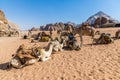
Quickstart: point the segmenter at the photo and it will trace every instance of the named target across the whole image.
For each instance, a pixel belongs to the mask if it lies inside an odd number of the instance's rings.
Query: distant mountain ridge
[[[113,18],[105,13],[101,11],[98,12],[87,19],[86,23],[89,23],[94,26],[101,25],[108,23],[119,23],[119,21]]]
[[[100,11],[95,14],[89,17],[84,23],[88,23],[92,25],[94,27],[101,27],[101,25],[107,24],[111,23],[109,24],[114,23],[119,23],[119,21],[113,18],[107,14],[101,11]],[[64,30],[65,26],[65,24],[72,25],[76,27],[80,27],[81,26],[81,22],[80,24],[76,24],[71,22],[64,23],[60,22],[56,23],[53,24],[51,23],[52,24],[47,24],[43,26],[40,26],[40,30],[50,30],[54,31],[59,30]]]
[[[40,30],[50,31],[50,30],[54,31],[59,30],[63,30],[67,27],[66,26],[70,25],[71,26],[75,26],[77,24],[70,22],[65,23],[61,22],[57,22],[59,23],[54,23],[43,25],[45,26],[40,26]]]

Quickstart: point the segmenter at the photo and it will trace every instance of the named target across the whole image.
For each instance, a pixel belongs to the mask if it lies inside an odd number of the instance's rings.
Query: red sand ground
[[[23,44],[23,43],[27,45],[34,45],[34,43],[30,43],[30,41],[28,40],[24,40],[20,38],[14,37],[0,37],[0,80],[120,80],[120,48],[120,40],[116,40],[113,44],[105,45],[92,45],[94,46],[89,45],[91,42],[91,38],[89,37],[84,37],[84,44],[81,50],[79,51],[69,51],[65,50],[62,52],[57,52],[51,56],[53,58],[49,60],[44,62],[38,62],[32,65],[25,67],[21,69],[14,69],[14,68],[8,71],[9,70],[5,70],[6,66],[6,64],[5,63],[9,61],[11,59],[11,55],[14,54],[19,45]],[[113,37],[114,35],[116,30],[117,32],[118,28],[109,28],[107,29],[100,29],[101,32],[108,32],[112,34]],[[45,42],[41,42],[37,43],[39,44],[43,47],[47,45],[47,43]]]

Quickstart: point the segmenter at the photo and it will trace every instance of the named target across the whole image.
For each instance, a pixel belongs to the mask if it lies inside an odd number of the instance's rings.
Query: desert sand
[[[49,60],[44,62],[38,62],[32,65],[25,67],[21,69],[16,69],[12,68],[11,70],[6,70],[6,62],[8,62],[11,58],[12,57],[11,55],[15,53],[17,48],[19,47],[19,45],[23,44],[23,43],[27,45],[33,45],[36,43],[30,43],[30,40],[24,40],[18,37],[0,37],[0,80],[120,80],[120,44],[120,40],[115,40],[114,43],[106,45],[95,45],[91,46],[91,39],[89,36],[85,36],[84,39],[84,44],[81,50],[77,51],[73,50],[72,51],[68,50],[64,50],[63,52],[56,52],[50,57],[53,57]],[[116,31],[120,28],[104,28],[102,29],[98,29],[102,32],[108,32],[112,34],[113,37],[115,35],[115,31]],[[38,44],[43,47],[47,46],[47,42],[40,42],[36,44]],[[79,38],[78,39],[79,41]]]

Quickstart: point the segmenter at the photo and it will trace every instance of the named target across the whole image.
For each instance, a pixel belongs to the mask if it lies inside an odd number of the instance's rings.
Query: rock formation
[[[99,11],[99,12],[92,16],[87,19],[86,23],[88,23],[95,27],[100,27],[104,24],[115,23],[119,23],[119,21],[114,19],[110,16],[101,11]]]
[[[75,26],[75,24],[73,23],[68,22],[70,23],[65,23],[59,22],[57,23],[51,24],[47,24],[44,26],[40,26],[40,30],[44,30],[48,31],[52,30],[50,31],[63,30],[69,25]]]
[[[0,30],[10,30],[8,29],[13,30],[19,30],[19,26],[15,24],[14,23],[9,21],[10,20],[7,20],[3,11],[1,9],[0,11]]]

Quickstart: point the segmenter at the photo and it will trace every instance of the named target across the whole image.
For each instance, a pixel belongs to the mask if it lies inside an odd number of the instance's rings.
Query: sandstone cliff
[[[17,25],[10,21],[6,19],[4,12],[1,10],[0,11],[0,29],[9,30],[7,29],[16,30],[20,30],[18,25]]]

